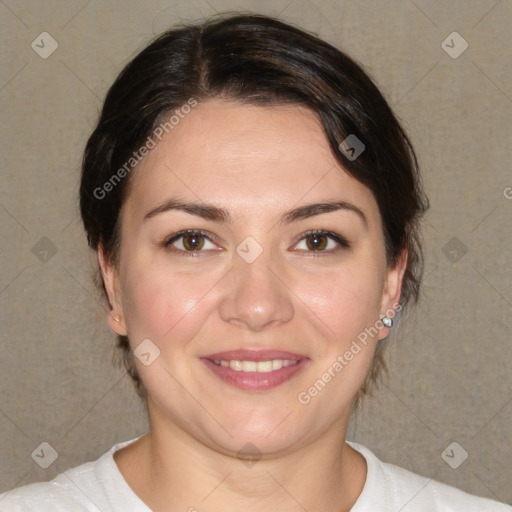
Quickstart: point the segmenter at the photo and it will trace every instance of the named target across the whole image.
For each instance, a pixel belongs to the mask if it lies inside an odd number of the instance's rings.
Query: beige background
[[[97,458],[117,442],[130,439],[147,431],[146,419],[128,377],[111,365],[114,338],[106,324],[106,309],[92,281],[95,263],[87,248],[78,215],[77,196],[81,152],[96,119],[106,90],[123,65],[157,33],[182,20],[198,19],[220,11],[241,9],[276,15],[319,34],[363,63],[375,78],[409,132],[418,151],[432,205],[425,226],[427,264],[423,302],[389,346],[390,377],[351,425],[349,438],[372,448],[380,458],[477,494],[512,503],[512,393],[509,366],[512,359],[512,255],[510,239],[512,210],[512,176],[510,170],[512,103],[511,56],[512,1],[325,1],[301,0],[255,1],[69,1],[1,0],[0,7],[2,48],[0,85],[2,158],[0,201],[1,257],[0,280],[0,433],[0,492],[31,482],[50,479],[67,468]],[[40,468],[30,454],[44,441],[56,450],[59,458],[47,469]],[[440,45],[455,30],[470,44],[467,50],[455,60]],[[58,49],[45,60],[30,45],[44,31],[58,42]],[[440,455],[454,441],[460,444],[453,453],[452,461],[467,451],[468,459],[455,470]]]

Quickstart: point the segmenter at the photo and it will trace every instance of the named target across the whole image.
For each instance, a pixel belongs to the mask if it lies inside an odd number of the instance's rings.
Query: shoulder
[[[50,481],[31,484],[16,488],[0,495],[0,512],[25,512],[37,510],[39,512],[105,512],[121,510],[148,511],[133,493],[118,470],[113,458],[113,453],[119,449],[135,441],[131,440],[114,445],[110,450],[94,461],[83,464],[63,472]]]
[[[89,479],[94,470],[94,463],[87,463],[60,474],[53,481],[34,483],[19,487],[0,495],[0,512],[23,512],[36,510],[40,512],[66,512],[99,511],[92,502],[93,498],[89,498],[81,492],[80,487],[82,481]]]
[[[411,511],[448,512],[512,512],[511,507],[489,499],[472,495],[461,490],[429,478],[426,478],[394,465],[384,463],[385,479],[389,485],[394,485],[397,498],[403,503],[403,512]]]
[[[469,494],[456,488],[416,474],[398,466],[380,461],[369,449],[356,443],[348,443],[355,449],[361,453],[366,459],[368,468],[367,481],[359,498],[351,512],[363,512],[368,510],[392,511],[399,510],[406,512],[512,512],[512,507],[502,503]]]

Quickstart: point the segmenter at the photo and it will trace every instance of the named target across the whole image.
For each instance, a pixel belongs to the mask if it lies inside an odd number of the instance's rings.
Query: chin
[[[248,456],[256,456],[270,458],[280,455],[297,448],[297,444],[305,441],[306,433],[297,423],[297,417],[289,410],[285,414],[262,416],[256,418],[253,410],[252,419],[242,417],[235,419],[231,418],[222,422],[229,434],[222,428],[211,435],[209,444],[214,443],[217,449],[230,455],[235,455],[241,458]],[[313,429],[309,429],[310,434]]]

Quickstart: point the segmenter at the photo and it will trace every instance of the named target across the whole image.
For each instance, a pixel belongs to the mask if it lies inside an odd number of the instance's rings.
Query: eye
[[[299,249],[312,252],[317,252],[332,253],[345,248],[350,248],[350,245],[346,239],[335,233],[327,231],[317,230],[309,231],[303,234],[299,242],[296,247],[300,246],[300,243],[304,243],[305,247]]]
[[[175,234],[165,240],[163,245],[172,251],[185,254],[188,256],[197,256],[194,253],[204,252],[206,250],[216,249],[216,247],[211,240],[207,233],[199,230],[187,230]]]

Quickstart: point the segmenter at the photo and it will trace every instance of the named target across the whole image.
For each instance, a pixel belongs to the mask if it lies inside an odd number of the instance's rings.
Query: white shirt
[[[26,485],[0,495],[0,512],[25,512],[29,511],[48,512],[151,512],[150,508],[140,500],[127,483],[118,468],[113,457],[114,452],[138,439],[138,438],[115,445],[97,460],[83,464],[62,473],[51,481]],[[457,489],[421,476],[391,464],[381,462],[369,449],[356,443],[348,443],[365,457],[368,471],[364,488],[350,512],[512,512],[512,507],[487,499],[473,496]]]

